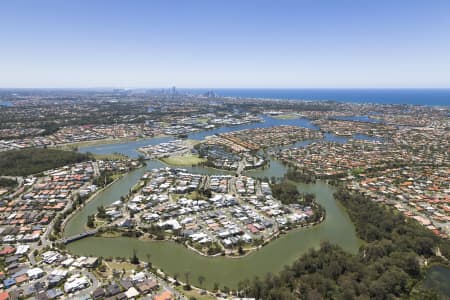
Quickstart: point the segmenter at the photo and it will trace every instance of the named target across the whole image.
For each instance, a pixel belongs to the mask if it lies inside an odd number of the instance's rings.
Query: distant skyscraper
[[[174,85],[171,89],[171,94],[174,95],[176,94],[176,88]]]
[[[210,98],[214,98],[218,95],[212,90],[207,91],[204,95],[206,97]]]

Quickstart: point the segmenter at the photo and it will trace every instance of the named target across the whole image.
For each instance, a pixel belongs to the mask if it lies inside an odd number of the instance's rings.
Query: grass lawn
[[[215,297],[208,295],[202,295],[198,292],[194,290],[186,291],[184,290],[182,286],[179,286],[175,288],[177,290],[188,298],[194,298],[198,300],[211,300],[216,299]]]
[[[161,158],[160,160],[165,163],[170,165],[183,166],[189,166],[196,165],[200,163],[204,162],[207,160],[204,158],[199,158],[198,155],[187,154],[187,155],[169,157],[167,158]]]
[[[279,119],[296,119],[300,118],[300,116],[296,114],[280,114],[282,115],[277,115],[272,118]]]
[[[117,174],[110,175],[112,176],[110,177],[114,180],[116,180],[122,177],[124,175],[122,174],[117,173]]]
[[[104,237],[110,238],[119,237],[121,236],[121,233],[119,232],[104,232],[100,234],[99,235],[99,236]]]
[[[120,262],[110,262],[103,260],[104,264],[107,265],[107,266],[111,273],[113,269],[117,271],[120,271],[125,270],[125,271],[127,275],[131,275],[132,273],[132,271],[137,269],[136,265],[126,262],[118,263]]]
[[[180,195],[180,197],[188,197],[186,198],[195,200],[197,199],[206,200],[208,199],[206,196],[202,195],[197,191],[194,191],[186,195]]]
[[[200,143],[201,142],[197,140],[187,139],[183,141],[188,145],[194,147],[192,146],[196,146],[195,145]]]
[[[207,118],[198,118],[197,121],[203,123],[207,123],[209,119]]]
[[[94,223],[96,228],[107,225],[109,223],[105,220],[100,220],[96,219]]]
[[[131,189],[132,193],[135,193],[142,188],[145,184],[144,182],[140,181],[134,185]]]
[[[95,154],[95,153],[91,155],[93,155],[95,159],[100,160],[116,160],[129,159],[129,157],[125,155],[119,153],[105,154]]]

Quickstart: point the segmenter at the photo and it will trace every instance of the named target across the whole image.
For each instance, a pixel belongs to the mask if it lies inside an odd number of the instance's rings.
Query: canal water
[[[442,265],[434,265],[428,270],[422,283],[425,288],[433,290],[445,297],[450,298],[450,268],[446,267]]]
[[[262,122],[231,126],[223,127],[189,134],[187,138],[194,140],[203,140],[205,137],[233,131],[258,128],[265,128],[283,125],[288,125],[302,127],[316,130],[320,129],[305,118],[291,119],[278,119],[263,115],[261,115]],[[121,153],[134,158],[138,157],[139,153],[136,150],[137,148],[149,145],[153,145],[174,140],[172,137],[159,137],[155,138],[145,139],[129,142],[98,145],[78,148],[80,152],[84,153],[88,152],[100,154]],[[345,143],[350,139],[349,137],[337,136],[330,133],[325,133],[325,140],[341,143]],[[361,134],[353,135],[353,139],[370,140],[377,140],[376,138]],[[297,146],[303,145],[301,144],[305,142],[300,142]]]
[[[82,255],[130,257],[135,249],[140,259],[147,260],[147,255],[150,255],[150,261],[156,266],[171,275],[177,274],[181,281],[185,279],[185,273],[189,272],[191,283],[198,284],[198,277],[203,275],[206,279],[203,286],[211,289],[216,282],[222,287],[236,288],[239,281],[252,278],[256,276],[263,277],[267,272],[277,273],[286,265],[290,265],[300,256],[312,248],[318,248],[323,241],[329,241],[340,246],[348,252],[356,253],[360,245],[354,226],[344,209],[333,197],[334,188],[321,180],[314,184],[297,184],[299,191],[304,192],[314,193],[318,202],[326,209],[326,219],[320,224],[310,228],[300,228],[292,231],[273,241],[258,251],[241,258],[216,257],[212,258],[202,256],[174,242],[162,241],[144,241],[133,238],[107,238],[91,237],[69,244],[68,249],[75,254]],[[99,194],[70,219],[65,228],[64,235],[70,236],[84,231],[88,215],[95,213],[97,207],[101,205],[105,206],[115,201],[128,192],[146,170],[167,166],[159,161],[150,160],[146,167],[131,172],[113,184],[107,189]],[[108,153],[119,152],[136,157],[135,148],[140,146],[142,141],[128,143],[89,147],[80,150],[96,153]],[[310,123],[306,119],[281,120],[265,117],[265,121],[257,124],[250,124],[232,127],[228,127],[228,131],[250,128],[283,125],[293,125],[308,127]],[[271,159],[269,166],[263,169],[249,171],[244,174],[255,177],[282,177],[286,171],[286,167],[276,160]],[[188,167],[189,172],[197,173],[218,174],[219,170],[199,167]],[[207,132],[197,133],[188,137],[192,139],[201,139],[206,136],[220,132],[227,132],[223,128]],[[152,139],[143,144],[159,143],[162,139]]]

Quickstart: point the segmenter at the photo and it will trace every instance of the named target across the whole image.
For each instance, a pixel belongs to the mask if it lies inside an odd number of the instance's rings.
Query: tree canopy
[[[42,172],[51,169],[74,163],[85,161],[90,159],[90,155],[75,152],[52,149],[38,148],[27,148],[27,149],[4,151],[6,152],[0,152],[0,176],[4,175],[9,176],[25,176]]]
[[[403,298],[436,299],[436,293],[419,289],[416,284],[423,278],[423,271],[420,264],[422,258],[432,257],[439,260],[432,251],[438,246],[444,248],[448,245],[446,240],[441,239],[415,221],[404,217],[396,211],[370,201],[359,195],[342,190],[335,192],[335,198],[341,202],[346,208],[357,229],[357,234],[364,242],[360,249],[358,254],[354,255],[344,251],[339,247],[326,242],[317,250],[311,250],[277,275],[268,274],[263,278],[258,278],[240,283],[241,296],[254,297],[258,299],[385,299]]]
[[[284,204],[288,204],[297,203],[299,202],[300,194],[294,184],[288,181],[284,181],[280,183],[275,183],[271,185],[272,193],[273,196]]]

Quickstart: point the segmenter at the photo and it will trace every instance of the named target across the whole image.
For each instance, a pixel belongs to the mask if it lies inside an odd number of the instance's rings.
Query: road
[[[245,168],[245,164],[244,160],[241,160],[239,163],[239,164],[238,168],[236,172],[238,175],[239,176],[240,176],[242,172],[243,172]]]
[[[94,178],[100,176],[100,174],[101,174],[99,169],[98,162],[93,162],[92,165],[93,163],[94,173]]]

